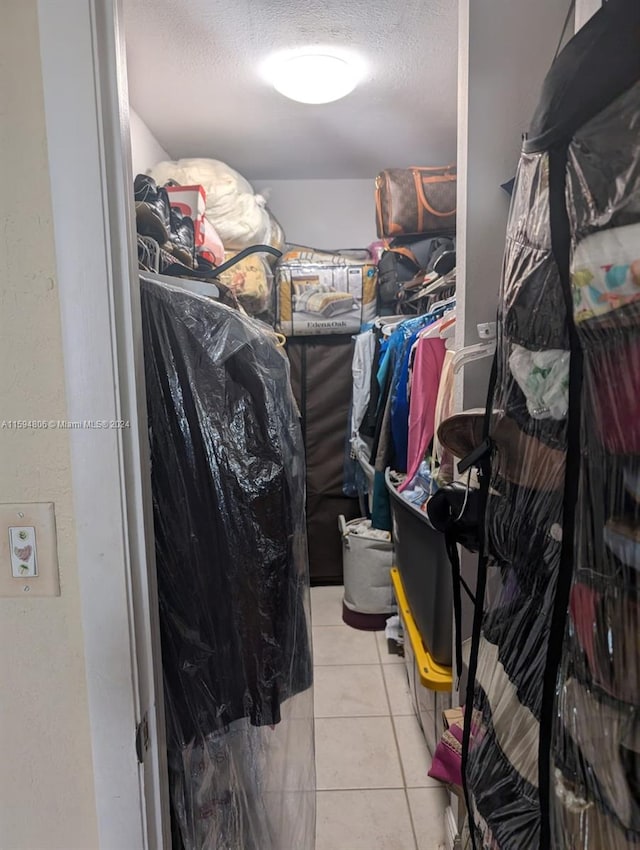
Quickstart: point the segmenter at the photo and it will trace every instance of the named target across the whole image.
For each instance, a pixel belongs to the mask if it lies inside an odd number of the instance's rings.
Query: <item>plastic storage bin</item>
[[[416,658],[410,642],[405,643],[405,668],[409,682],[409,689],[413,708],[423,733],[429,752],[433,756],[444,729],[442,714],[444,710],[451,707],[452,698],[450,692],[439,692],[425,688],[420,679],[420,674]]]
[[[388,617],[396,611],[391,575],[393,552],[390,537],[387,533],[371,529],[371,522],[366,519],[357,519],[346,522],[344,516],[339,516],[339,523],[343,546],[343,568],[344,580],[343,619],[345,623],[353,627],[366,630],[383,630]]]
[[[427,652],[407,602],[405,589],[398,568],[393,568],[392,573],[392,580],[398,605],[398,610],[404,636],[404,651],[405,667],[413,709],[421,728],[430,753],[434,754],[443,731],[442,711],[451,706],[453,681],[451,668],[438,666]]]
[[[390,495],[393,529],[394,562],[401,576],[408,604],[423,641],[431,656],[438,664],[449,667],[452,662],[452,618],[453,606],[451,568],[445,545],[444,535],[432,528],[426,515],[402,498],[392,484],[387,470],[386,483]]]

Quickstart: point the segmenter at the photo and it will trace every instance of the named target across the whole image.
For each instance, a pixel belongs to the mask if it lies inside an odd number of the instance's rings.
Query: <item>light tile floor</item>
[[[443,816],[449,797],[441,784],[427,776],[431,759],[412,709],[403,660],[389,655],[383,634],[358,631],[344,625],[341,618],[343,589],[339,587],[316,587],[311,590],[315,673],[316,754],[318,814],[316,850],[439,850],[445,846]]]

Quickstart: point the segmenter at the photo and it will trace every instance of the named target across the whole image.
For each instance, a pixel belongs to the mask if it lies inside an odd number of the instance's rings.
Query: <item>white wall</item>
[[[131,107],[130,112],[130,127],[133,171],[134,175],[144,173],[158,162],[172,158],[161,145],[141,117]]]
[[[58,598],[0,599],[0,844],[3,850],[95,850],[98,846],[74,520],[68,432],[63,430],[0,430],[0,503],[53,501],[56,511],[61,588]],[[47,154],[36,0],[5,0],[0,33],[0,234],[0,393],[3,419],[67,419],[64,376]]]
[[[457,348],[478,342],[476,323],[495,320],[505,242],[509,198],[499,186],[514,176],[520,153],[522,133],[527,129],[540,94],[542,82],[551,64],[567,13],[568,3],[549,0],[487,0],[480,4],[471,0],[461,0],[459,7],[458,224],[458,277],[460,294],[458,310]],[[465,407],[485,406],[489,361],[483,361],[465,368],[464,390],[459,401]]]
[[[456,347],[460,349],[478,342],[477,323],[495,321],[505,245],[507,220],[510,200],[500,185],[514,176],[520,154],[522,133],[527,129],[537,102],[545,75],[552,61],[566,15],[567,5],[556,0],[485,0],[481,5],[472,0],[461,0],[459,8],[458,197],[457,269],[458,285]],[[491,358],[467,365],[456,385],[456,404],[458,409],[485,408]],[[462,566],[463,574],[472,587],[475,583],[477,558],[463,551]],[[464,600],[463,636],[470,637],[472,620],[471,610]]]
[[[364,248],[376,239],[374,180],[373,176],[371,180],[355,179],[321,180],[255,180],[253,184],[257,192],[267,194],[269,206],[283,227],[288,241],[321,249]]]
[[[577,32],[595,13],[602,5],[602,0],[576,0],[575,17],[575,31]]]

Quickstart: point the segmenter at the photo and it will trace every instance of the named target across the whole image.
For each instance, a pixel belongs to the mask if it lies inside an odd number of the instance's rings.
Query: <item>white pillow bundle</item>
[[[226,249],[237,250],[259,243],[269,243],[272,235],[272,225],[265,199],[260,195],[256,195],[252,187],[244,177],[223,162],[205,158],[193,158],[160,162],[148,172],[161,187],[171,180],[181,185],[202,185],[206,193],[206,216],[219,235]]]

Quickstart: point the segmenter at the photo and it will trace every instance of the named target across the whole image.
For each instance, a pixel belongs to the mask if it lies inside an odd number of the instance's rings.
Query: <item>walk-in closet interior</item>
[[[148,423],[158,616],[157,655],[162,671],[166,760],[160,762],[173,850],[622,850],[640,845],[640,726],[638,718],[638,377],[637,371],[640,198],[640,20],[636,1],[364,0],[122,0],[132,181]]]

